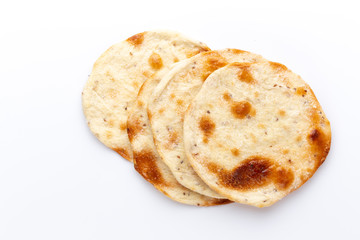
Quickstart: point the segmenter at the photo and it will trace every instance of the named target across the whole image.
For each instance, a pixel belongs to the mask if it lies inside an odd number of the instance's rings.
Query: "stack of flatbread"
[[[188,38],[178,33],[166,31],[149,31],[137,34],[109,48],[96,62],[82,94],[83,108],[89,128],[101,142],[118,153],[124,158],[134,163],[135,170],[157,189],[173,200],[190,205],[209,206],[236,202],[261,207],[269,206],[298,188],[310,178],[324,161],[330,149],[331,137],[330,124],[310,87],[299,76],[281,64],[269,61],[259,55],[236,49],[211,50],[205,44]]]

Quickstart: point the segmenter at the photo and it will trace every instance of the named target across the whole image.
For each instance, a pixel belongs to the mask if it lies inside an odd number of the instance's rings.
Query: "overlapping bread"
[[[185,155],[183,140],[183,126],[184,114],[187,108],[200,89],[207,77],[214,71],[232,62],[254,62],[264,60],[261,56],[247,52],[235,49],[224,49],[226,50],[211,51],[199,54],[180,63],[165,75],[155,89],[153,95],[150,97],[148,107],[148,114],[155,143],[157,150],[160,155],[163,162],[168,166],[178,182],[187,188],[204,195],[216,198],[225,198],[211,189],[202,181],[192,168]]]
[[[186,112],[184,123],[184,134],[185,150],[187,158],[197,173],[207,185],[229,199],[241,203],[262,207],[271,205],[299,187],[312,176],[325,159],[330,149],[331,135],[330,124],[310,87],[297,75],[289,70],[283,65],[271,62],[260,62],[256,63],[234,63],[222,68],[210,75]]]
[[[150,77],[155,73],[161,71],[166,71],[174,63],[193,56],[201,52],[210,50],[205,44],[187,38],[177,33],[166,31],[150,31],[137,34],[120,43],[114,45],[101,55],[94,64],[93,69],[83,91],[82,99],[84,112],[90,129],[99,140],[107,146],[117,152],[127,160],[132,161],[132,154],[128,137],[126,124],[129,111],[130,111],[140,88],[144,81]]]
[[[205,206],[217,205],[229,203],[230,201],[226,199],[218,199],[205,196],[190,190],[178,183],[170,170],[165,163],[163,163],[158,153],[154,144],[153,137],[147,113],[147,102],[149,97],[165,73],[161,72],[145,81],[140,90],[137,98],[128,118],[128,134],[133,152],[134,162],[134,167],[138,173],[160,191],[173,200],[190,205]]]

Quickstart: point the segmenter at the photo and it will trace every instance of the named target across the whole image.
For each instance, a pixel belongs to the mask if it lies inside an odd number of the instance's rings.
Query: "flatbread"
[[[198,175],[213,189],[230,199],[234,201],[259,207],[269,206],[298,188],[310,178],[324,161],[330,149],[331,137],[330,124],[310,87],[298,76],[279,63],[266,62],[252,64],[234,63],[215,72],[209,77],[187,111],[184,122],[184,136],[186,155]]]
[[[150,31],[137,34],[120,43],[114,45],[99,57],[95,63],[91,74],[84,88],[82,97],[83,109],[86,118],[90,129],[99,140],[107,146],[117,152],[127,160],[132,161],[132,153],[128,139],[126,121],[130,110],[141,86],[145,80],[157,72],[165,70],[175,62],[188,58],[209,49],[205,44],[191,40],[177,33],[165,31]]]
[[[159,72],[152,77],[145,81],[140,90],[136,101],[128,117],[128,134],[133,152],[135,169],[139,173],[156,188],[170,198],[178,202],[191,205],[206,206],[216,205],[230,203],[230,201],[226,199],[216,199],[199,194],[188,189],[179,184],[165,163],[163,163],[155,147],[146,108],[148,99],[151,94],[163,76],[165,72]]]
[[[235,49],[224,49],[226,50],[213,51],[201,53],[189,59],[183,61],[163,77],[161,81],[154,91],[153,95],[150,97],[148,107],[148,114],[150,121],[156,147],[162,159],[170,169],[179,183],[188,188],[204,195],[216,198],[224,198],[211,189],[200,179],[192,168],[185,155],[183,140],[183,120],[185,111],[192,100],[200,89],[203,83],[210,74],[217,69],[223,67],[230,62],[238,61],[241,62],[251,62],[264,60],[260,56],[247,52]]]

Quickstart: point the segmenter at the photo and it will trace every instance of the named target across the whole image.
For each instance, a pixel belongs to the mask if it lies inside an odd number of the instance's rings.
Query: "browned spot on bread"
[[[294,180],[294,174],[290,169],[286,169],[282,167],[276,171],[275,178],[275,183],[280,190],[284,190],[288,189],[293,182]]]
[[[176,57],[174,57],[173,62],[175,63],[179,61],[180,60]]]
[[[206,55],[206,60],[203,64],[202,69],[202,73],[201,77],[204,82],[210,74],[216,70],[228,64],[226,60],[219,54],[215,52],[208,52],[204,54]]]
[[[243,66],[238,72],[237,75],[239,80],[243,82],[251,84],[255,82],[255,80],[252,75],[250,69],[251,68],[247,66]]]
[[[330,137],[324,134],[322,130],[316,128],[312,130],[311,130],[308,136],[307,135],[307,139],[311,146],[311,149],[317,161],[315,165],[315,169],[316,169],[322,164],[326,157],[330,149]]]
[[[213,203],[210,205],[220,205],[232,203],[233,202],[227,199],[214,199]]]
[[[127,124],[125,123],[121,123],[120,126],[121,131],[122,130],[126,130],[127,128]]]
[[[113,150],[119,154],[126,159],[130,161],[131,161],[131,159],[130,155],[127,150],[126,150],[123,148],[112,148],[112,150]]]
[[[299,142],[302,140],[302,136],[300,135],[299,134],[296,138],[296,141]]]
[[[279,110],[278,112],[280,116],[285,116],[285,111],[283,110]]]
[[[140,152],[134,152],[134,162],[135,162],[134,166],[136,170],[137,171],[148,181],[154,185],[167,186],[168,184],[164,179],[160,170],[156,162],[157,160],[152,151],[146,150],[144,150]]]
[[[284,149],[282,152],[284,153],[282,154],[288,154],[289,152],[289,150],[288,149]]]
[[[231,111],[234,116],[239,119],[242,119],[246,117],[250,112],[252,108],[251,104],[250,103],[246,101],[241,101],[243,102],[233,102],[231,106]]]
[[[229,49],[227,50],[233,53],[236,54],[246,53],[247,52],[242,50],[236,49]]]
[[[219,183],[225,187],[235,189],[242,191],[245,191],[265,186],[273,182],[279,189],[284,190],[290,187],[294,179],[294,174],[290,169],[286,169],[282,167],[279,167],[274,163],[270,159],[259,156],[253,156],[248,158],[239,166],[231,170],[227,170],[220,167],[216,164],[211,162],[206,165],[210,172],[214,173],[218,176]]]
[[[218,174],[219,180],[222,185],[229,188],[233,188],[241,190],[246,190],[255,188],[260,187],[268,183],[268,179],[271,173],[271,163],[268,159],[257,157],[248,158],[244,163],[230,171],[228,170],[222,169],[214,163],[209,163],[208,166],[209,171]]]
[[[142,73],[145,77],[149,77],[148,78],[152,76],[152,73],[151,72],[146,70],[147,71],[143,71]]]
[[[134,35],[126,40],[126,41],[135,46],[141,45],[144,39],[144,33],[141,33]]]
[[[183,100],[181,99],[179,99],[176,101],[177,105],[181,106],[183,104]]]
[[[175,98],[175,94],[173,93],[170,94],[170,99],[174,99]]]
[[[132,142],[135,136],[141,131],[142,131],[143,127],[141,122],[140,119],[131,120],[127,122],[127,131],[130,142]]]
[[[215,129],[215,123],[211,120],[209,116],[205,115],[200,119],[199,126],[205,137],[210,137],[213,133]]]
[[[161,114],[166,110],[164,108],[160,108],[158,111],[159,114]]]
[[[239,151],[237,148],[233,148],[232,150],[231,148],[231,151],[234,156],[238,156],[240,152]]]
[[[132,86],[137,89],[138,87],[139,89],[139,82],[135,81],[133,83],[132,81]]]
[[[179,139],[178,133],[175,131],[171,131],[169,134],[169,144],[177,144]]]
[[[226,91],[223,95],[223,99],[227,101],[230,101],[231,99],[231,97],[229,93],[227,92]]]
[[[137,103],[138,106],[140,107],[144,106],[144,103],[142,101],[138,100]]]
[[[151,53],[153,54],[149,57],[148,62],[151,67],[155,70],[158,70],[162,68],[163,67],[163,63],[162,59],[159,54],[155,53]]]
[[[211,50],[210,48],[203,46],[205,47],[200,47],[199,49],[191,51],[187,51],[186,53],[186,57],[189,58],[203,52],[206,52]]]
[[[277,72],[282,71],[286,71],[287,69],[287,67],[282,64],[275,62],[269,62],[270,66],[273,70]]]
[[[297,88],[296,89],[296,94],[304,97],[306,95],[307,91],[304,87],[299,87]]]

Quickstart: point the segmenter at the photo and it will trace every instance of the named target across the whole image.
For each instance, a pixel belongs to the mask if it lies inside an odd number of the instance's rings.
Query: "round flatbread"
[[[191,205],[204,206],[218,205],[223,204],[230,203],[230,201],[226,199],[217,199],[202,195],[186,188],[179,184],[165,163],[163,163],[155,147],[146,108],[148,99],[156,86],[160,81],[165,72],[161,72],[145,81],[140,90],[136,101],[129,115],[127,124],[128,126],[128,134],[133,152],[134,166],[137,172],[138,172],[149,182],[156,188],[167,196],[175,201]]]
[[[148,114],[150,121],[156,147],[162,159],[170,169],[179,183],[192,190],[201,194],[216,198],[224,198],[208,187],[197,175],[192,168],[185,155],[183,140],[183,124],[184,114],[188,106],[197,93],[208,76],[214,71],[226,65],[231,62],[252,62],[264,60],[260,56],[247,52],[235,49],[224,49],[226,50],[213,51],[202,53],[181,62],[163,77],[161,81],[155,89],[153,95],[150,97],[148,107]]]
[[[209,77],[187,111],[184,122],[184,137],[186,154],[191,164],[201,178],[213,189],[230,199],[234,201],[259,207],[269,206],[298,188],[312,176],[325,159],[330,149],[331,137],[330,124],[310,87],[298,76],[279,63],[266,62],[252,64],[234,63],[215,72]]]
[[[90,129],[99,140],[107,146],[117,152],[126,159],[132,161],[132,154],[128,137],[126,124],[128,113],[131,108],[140,88],[144,81],[158,71],[164,71],[175,62],[191,57],[201,52],[210,50],[207,46],[202,43],[191,40],[177,33],[165,31],[150,31],[137,34],[120,43],[114,45],[101,55],[94,64],[92,72],[85,86],[82,97],[83,109],[86,118]]]

